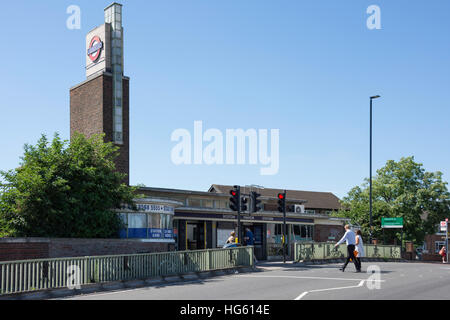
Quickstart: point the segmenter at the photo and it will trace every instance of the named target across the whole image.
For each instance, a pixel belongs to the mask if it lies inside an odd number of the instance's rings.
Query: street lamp
[[[380,95],[370,96],[370,187],[369,204],[370,208],[369,213],[369,234],[370,238],[369,242],[371,245],[372,241],[372,101],[375,99],[380,98]]]

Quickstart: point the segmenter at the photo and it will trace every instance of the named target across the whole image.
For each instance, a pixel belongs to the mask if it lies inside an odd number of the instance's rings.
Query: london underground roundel
[[[101,52],[103,48],[103,43],[99,37],[98,36],[94,36],[91,41],[89,47],[88,51],[87,53],[91,61],[95,63],[99,58],[101,54]]]

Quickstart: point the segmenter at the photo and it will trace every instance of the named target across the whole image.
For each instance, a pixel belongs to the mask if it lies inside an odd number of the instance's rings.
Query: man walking
[[[346,231],[343,237],[339,240],[335,246],[335,248],[339,245],[345,241],[347,245],[348,256],[346,261],[343,266],[343,267],[339,269],[344,272],[351,258],[355,265],[356,271],[357,272],[361,272],[361,266],[359,265],[357,260],[354,255],[356,241],[356,237],[354,232],[351,230],[349,225],[345,225],[345,227],[344,227]]]

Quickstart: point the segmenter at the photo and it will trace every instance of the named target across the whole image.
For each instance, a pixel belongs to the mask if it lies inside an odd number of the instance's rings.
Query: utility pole
[[[369,244],[373,243],[372,242],[372,100],[374,99],[381,98],[379,97],[381,96],[377,95],[375,96],[371,96],[370,99],[370,170],[369,177],[370,175],[369,182],[369,211],[369,238],[370,236]]]
[[[448,218],[446,218],[446,246],[446,261],[448,264],[449,260],[448,243],[448,237],[449,233],[448,226]]]

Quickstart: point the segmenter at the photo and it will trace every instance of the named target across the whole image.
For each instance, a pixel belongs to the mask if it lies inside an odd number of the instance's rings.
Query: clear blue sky
[[[125,74],[131,78],[131,184],[143,183],[148,186],[205,190],[213,183],[228,184],[257,184],[269,187],[334,192],[340,198],[369,175],[369,96],[379,94],[383,97],[374,102],[374,170],[383,166],[386,161],[412,155],[430,171],[442,171],[447,182],[450,174],[450,101],[450,58],[449,21],[450,4],[449,0],[419,1],[385,1],[285,0],[143,1],[124,1],[125,55]],[[25,143],[35,143],[43,132],[51,137],[55,131],[69,139],[69,88],[85,79],[85,34],[103,22],[103,10],[111,1],[32,1],[14,0],[2,4],[0,23],[3,36],[0,53],[2,68],[0,80],[1,111],[0,142],[0,170],[17,167]],[[185,128],[193,132],[193,120],[202,120],[205,128],[280,129],[280,170],[276,176],[260,176],[259,165],[229,166],[174,166],[169,154],[174,144],[169,137],[176,128]],[[382,30],[370,30],[366,27],[367,7],[373,4],[380,6]],[[66,29],[67,7],[72,4],[81,6],[81,30]]]

